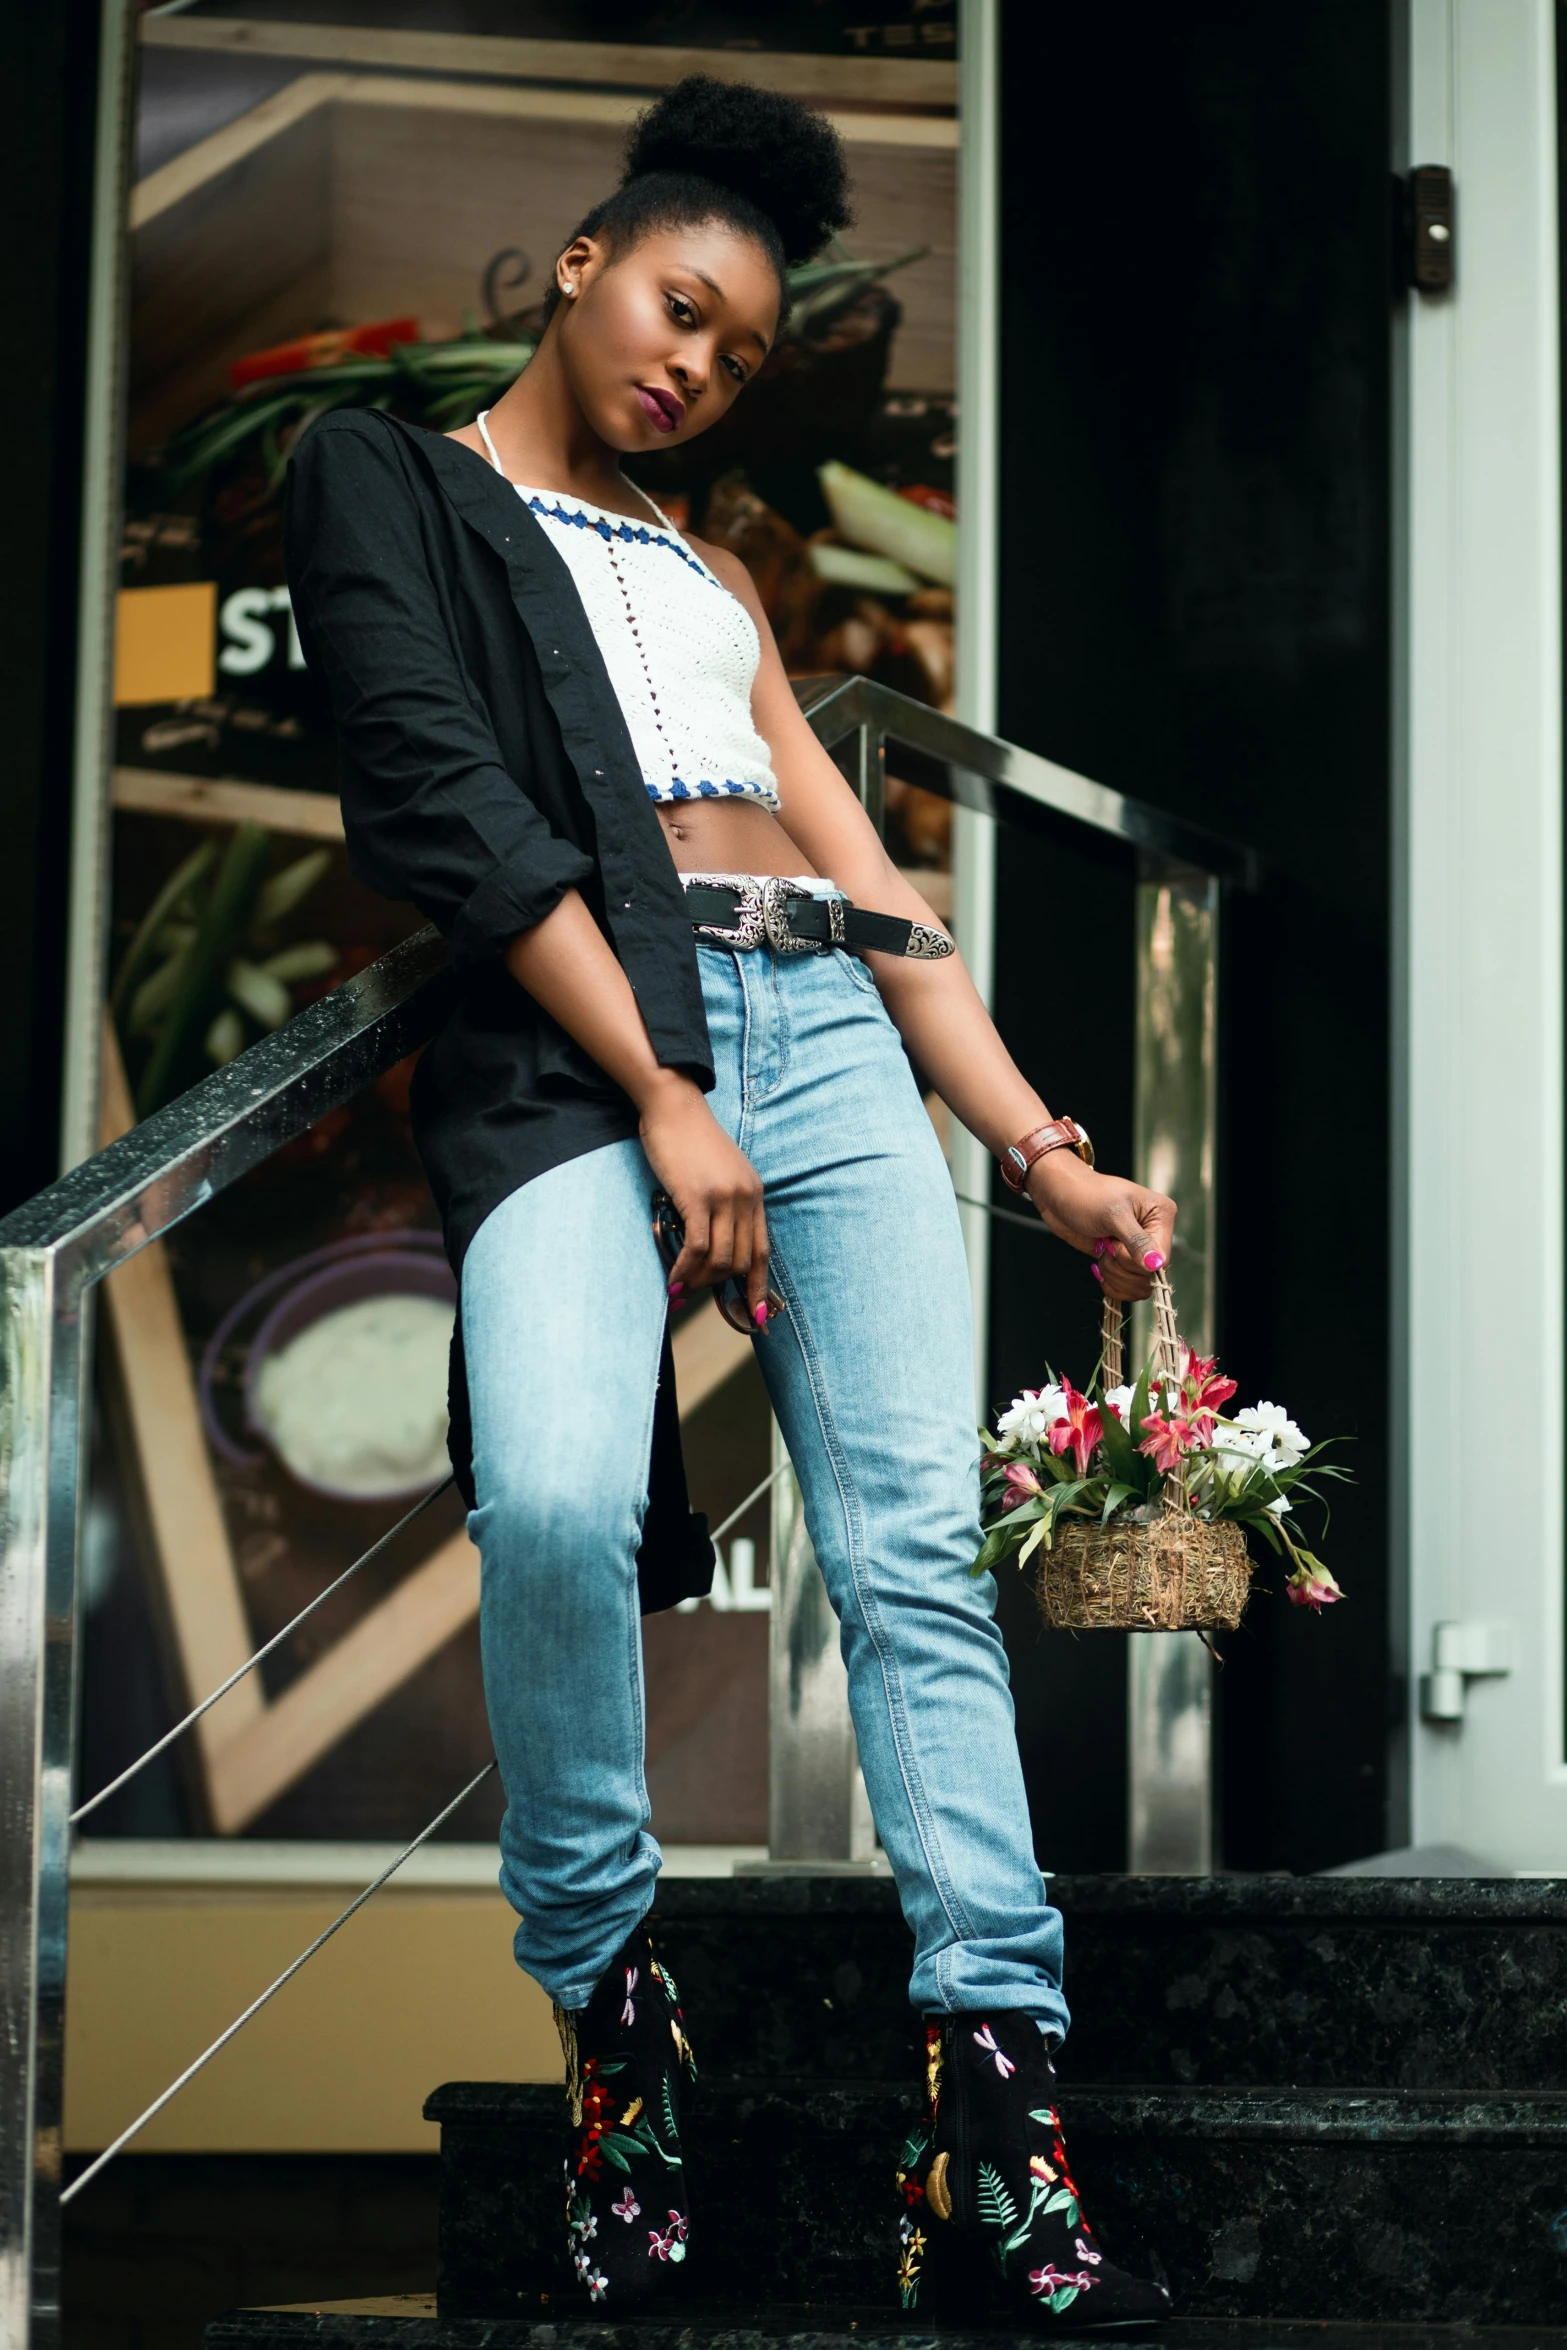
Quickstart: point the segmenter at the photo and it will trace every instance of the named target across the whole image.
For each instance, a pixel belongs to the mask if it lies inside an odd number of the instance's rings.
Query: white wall
[[[1399,963],[1396,1358],[1402,1382],[1411,1700],[1409,1759],[1412,1839],[1460,1843],[1513,1869],[1567,1871],[1567,1783],[1562,1744],[1563,1196],[1558,331],[1553,13],[1548,0],[1410,0],[1408,94],[1409,162],[1450,164],[1457,186],[1457,287],[1449,297],[1411,296],[1405,325],[1404,646],[1394,933]],[[1423,1724],[1414,1693],[1441,1621],[1511,1623],[1514,1661],[1509,1676],[1470,1682],[1462,1725]]]

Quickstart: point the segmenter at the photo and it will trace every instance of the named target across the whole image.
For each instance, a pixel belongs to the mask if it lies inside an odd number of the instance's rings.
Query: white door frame
[[[1560,471],[1555,42],[1552,0],[1409,0],[1407,52],[1399,61],[1408,164],[1449,164],[1456,182],[1456,288],[1449,296],[1410,296],[1398,329],[1394,865],[1394,1210],[1395,1520],[1406,1576],[1394,1644],[1408,1673],[1408,1835],[1415,1844],[1454,1843],[1512,1870],[1567,1873],[1567,1771],[1563,1735],[1563,1176]],[[1482,1661],[1483,1627],[1510,1627],[1510,1671],[1461,1680],[1462,1720],[1423,1720],[1420,1693],[1442,1624],[1473,1626],[1471,1661]]]
[[[1000,263],[999,210],[1000,109],[999,96],[1000,0],[960,0],[959,162],[957,347],[959,552],[957,589],[956,714],[981,733],[995,732],[998,688]],[[987,1006],[992,1001],[995,937],[995,821],[986,814],[955,808],[952,835],[953,929],[971,977]],[[960,1206],[974,1301],[976,1409],[987,1421],[993,1404],[987,1390],[990,1223],[982,1208]],[[974,1201],[991,1196],[991,1160],[983,1145],[954,1119],[950,1158],[956,1189]]]

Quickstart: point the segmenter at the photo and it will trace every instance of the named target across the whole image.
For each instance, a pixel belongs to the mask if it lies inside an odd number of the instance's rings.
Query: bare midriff
[[[677,868],[683,872],[713,872],[812,877],[814,869],[774,813],[756,802],[692,800],[657,803],[656,810]]]

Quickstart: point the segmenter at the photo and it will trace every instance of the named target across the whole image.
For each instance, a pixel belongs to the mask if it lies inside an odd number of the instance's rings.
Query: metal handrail
[[[794,691],[815,732],[828,748],[861,728],[876,731],[946,766],[947,774],[920,783],[964,807],[1029,830],[1039,829],[1040,819],[1063,818],[1161,858],[1249,890],[1257,886],[1261,868],[1255,852],[1000,738],[982,734],[952,717],[862,676],[799,679]]]
[[[41,1252],[88,1283],[97,1280],[352,1096],[359,1088],[429,1039],[446,1014],[455,993],[444,940],[427,927],[320,999],[0,1220],[0,1251]]]
[[[10,2053],[0,2069],[0,2340],[22,2344],[56,2329],[64,1968],[74,1735],[76,1549],[90,1361],[86,1296],[97,1282],[435,1034],[456,996],[444,941],[428,929],[409,939],[0,1221],[0,2044]],[[1034,831],[1068,822],[1126,843],[1144,868],[1195,872],[1211,896],[1213,882],[1254,883],[1253,857],[1167,814],[862,678],[801,680],[795,691],[814,731],[828,749],[858,736],[857,789],[879,823],[889,739],[918,756],[917,781],[960,805]]]

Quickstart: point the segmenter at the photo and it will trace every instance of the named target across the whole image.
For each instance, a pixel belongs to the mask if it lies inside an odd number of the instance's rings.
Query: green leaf
[[[1099,1522],[1102,1527],[1106,1525],[1109,1519],[1124,1501],[1132,1497],[1134,1489],[1128,1484],[1117,1482],[1108,1487]]]
[[[1043,2208],[1047,2214],[1059,2210],[1068,2210],[1071,2215],[1068,2224],[1075,2224],[1076,2209],[1075,2200],[1069,2189],[1062,2188],[1053,2193]]]
[[[291,912],[320,881],[330,866],[331,852],[325,848],[308,853],[271,876],[261,889],[256,903],[255,924],[258,930],[269,929]]]
[[[204,1040],[205,1049],[210,1059],[218,1066],[223,1066],[235,1059],[245,1046],[245,1031],[238,1012],[232,1007],[226,1007],[212,1022]]]
[[[980,2162],[978,2171],[977,2208],[981,2223],[992,2228],[1009,2229],[1016,2223],[1017,2207],[999,2172],[990,2163]]]
[[[128,946],[110,995],[110,1009],[115,1014],[157,944],[166,923],[177,912],[197,881],[203,878],[217,857],[217,843],[208,839],[181,862],[161,887]]]
[[[1017,1564],[1022,1569],[1042,1542],[1048,1546],[1052,1520],[1043,1520],[1032,1529],[1019,1551]]]
[[[1067,2308],[1078,2296],[1079,2289],[1075,2286],[1060,2287],[1048,2297],[1048,2305],[1053,2312],[1059,2313]]]
[[[159,1019],[173,1000],[189,950],[188,944],[179,946],[140,983],[130,1001],[124,1024],[127,1035],[137,1037],[153,1033]]]
[[[599,2140],[600,2147],[605,2159],[620,2171],[629,2173],[630,2164],[626,2157],[608,2137]]]
[[[956,580],[957,526],[945,517],[933,513],[835,459],[817,467],[817,477],[839,535],[850,544],[893,559],[922,578],[950,588]]]
[[[1008,2256],[1027,2242],[1035,2219],[1039,2214],[1048,2191],[1045,2183],[1036,2177],[1031,2177],[1031,2193],[1028,2211],[1006,2238],[1002,2248]]]
[[[1143,1422],[1149,1414],[1153,1367],[1151,1359],[1143,1368],[1135,1385],[1128,1416],[1128,1435],[1135,1451],[1144,1434]]]
[[[203,910],[198,935],[184,959],[175,994],[142,1076],[137,1096],[138,1117],[145,1117],[201,1074],[196,1058],[201,1041],[220,1007],[224,972],[248,928],[256,897],[263,883],[270,851],[270,836],[259,826],[248,821],[236,828]]]
[[[1002,1521],[988,1532],[970,1570],[971,1575],[977,1576],[992,1570],[1003,1560],[1014,1543],[1015,1535],[1006,1522]]]
[[[224,982],[232,998],[262,1029],[273,1030],[281,1026],[290,1016],[292,1005],[287,987],[279,979],[242,957],[236,957],[229,963]]]
[[[339,958],[337,949],[325,940],[306,940],[286,947],[262,960],[259,969],[288,985],[326,975],[335,968]]]
[[[1131,1434],[1108,1404],[1100,1400],[1100,1414],[1102,1429],[1101,1442],[1113,1476],[1130,1484],[1138,1482],[1139,1456]]]
[[[1046,1449],[1040,1455],[1042,1471],[1055,1480],[1058,1484],[1076,1480],[1079,1474],[1074,1458],[1067,1454],[1057,1455]]]

